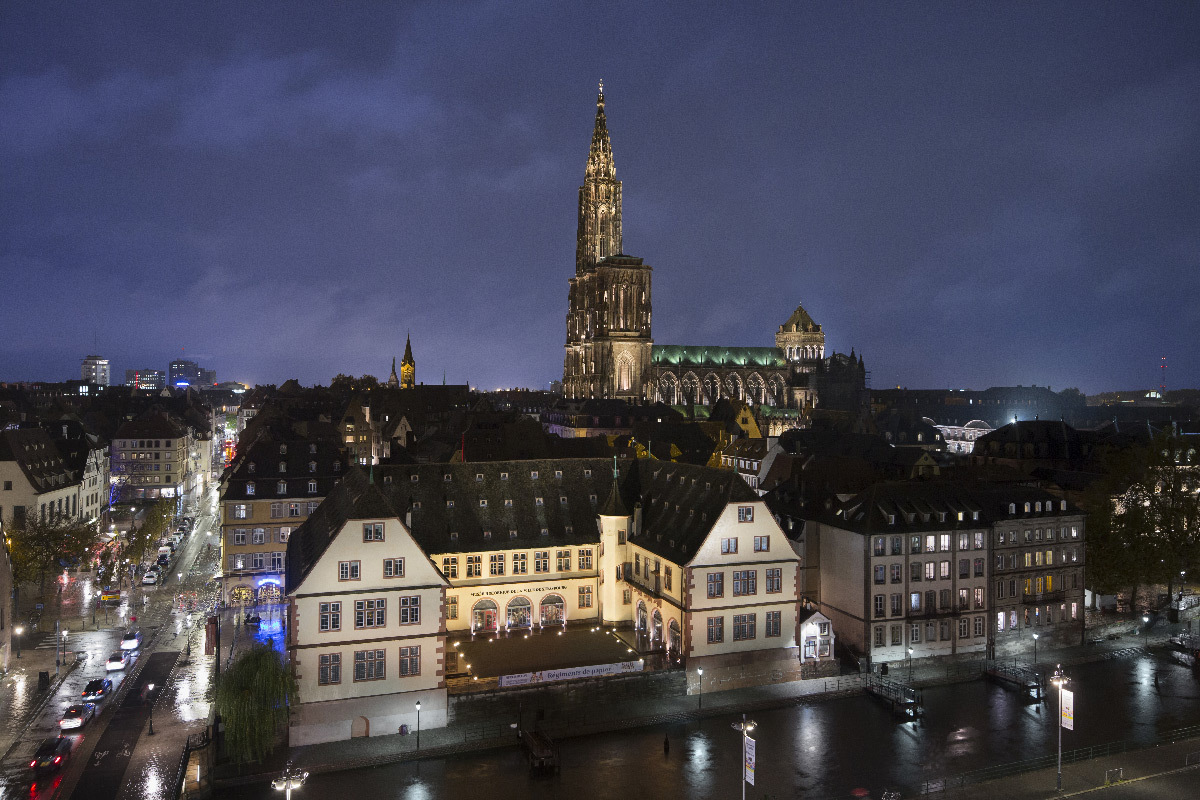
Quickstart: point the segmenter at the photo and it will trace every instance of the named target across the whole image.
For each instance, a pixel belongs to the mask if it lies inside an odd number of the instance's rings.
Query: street
[[[0,702],[0,727],[5,733],[0,770],[0,800],[18,796],[32,800],[52,800],[70,797],[104,800],[123,796],[141,798],[165,797],[174,779],[173,769],[187,734],[202,728],[207,720],[211,693],[212,657],[203,656],[203,609],[210,608],[218,593],[211,582],[218,561],[214,519],[215,493],[209,492],[192,533],[185,538],[160,585],[142,586],[139,581],[124,589],[118,607],[95,610],[97,587],[90,573],[80,572],[67,578],[61,592],[45,599],[38,630],[23,636],[23,652],[2,684],[6,702]],[[60,771],[34,780],[29,759],[42,740],[58,735],[58,720],[69,705],[79,701],[83,688],[93,677],[113,680],[113,692],[97,706],[96,717],[76,733],[66,734],[72,742],[71,754]],[[128,628],[138,628],[144,637],[136,658],[123,670],[106,671],[105,661]],[[37,672],[48,668],[53,682],[55,666],[54,622],[67,631],[67,652],[60,670],[66,677],[49,692],[38,692]],[[155,707],[155,738],[147,737],[151,701]],[[195,595],[197,608],[180,608],[180,598]],[[143,701],[141,691],[151,683],[157,688]],[[144,767],[148,761],[158,765],[149,775]],[[185,654],[191,641],[191,659]]]

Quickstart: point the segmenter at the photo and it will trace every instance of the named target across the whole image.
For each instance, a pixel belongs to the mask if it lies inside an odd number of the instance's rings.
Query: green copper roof
[[[652,350],[652,362],[657,365],[692,366],[743,366],[777,368],[787,368],[787,362],[783,352],[775,347],[748,347],[653,345]]]

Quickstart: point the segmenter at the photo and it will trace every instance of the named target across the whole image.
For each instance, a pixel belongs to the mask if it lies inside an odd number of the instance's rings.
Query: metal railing
[[[174,793],[169,797],[176,798],[183,797],[187,776],[187,769],[193,752],[206,748],[210,745],[209,728],[207,727],[202,731],[188,736],[179,761],[177,765],[174,781]]]

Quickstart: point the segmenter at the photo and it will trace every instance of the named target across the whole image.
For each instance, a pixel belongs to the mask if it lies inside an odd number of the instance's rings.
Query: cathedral
[[[800,305],[775,333],[775,347],[655,345],[651,333],[651,266],[622,252],[622,185],[616,175],[601,83],[584,181],[579,189],[576,270],[570,281],[562,394],[568,399],[613,398],[638,403],[663,402],[670,405],[713,405],[723,397],[777,408],[810,409],[816,405],[823,375],[866,379],[862,359],[836,354],[826,358],[824,331]]]

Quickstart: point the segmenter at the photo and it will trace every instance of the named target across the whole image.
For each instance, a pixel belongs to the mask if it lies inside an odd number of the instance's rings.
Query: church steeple
[[[401,361],[400,380],[400,388],[413,388],[415,385],[415,361],[412,354],[410,337],[406,336],[406,345],[404,354]]]
[[[391,371],[386,385],[391,388],[397,388],[399,385],[399,380],[396,371],[396,361],[394,355],[393,357]]]
[[[577,234],[577,275],[588,271],[604,258],[622,253],[621,222],[621,182],[615,179],[615,171],[610,138],[606,122],[603,82],[601,80],[598,94],[595,122],[585,173],[585,181],[579,192],[579,210]]]

